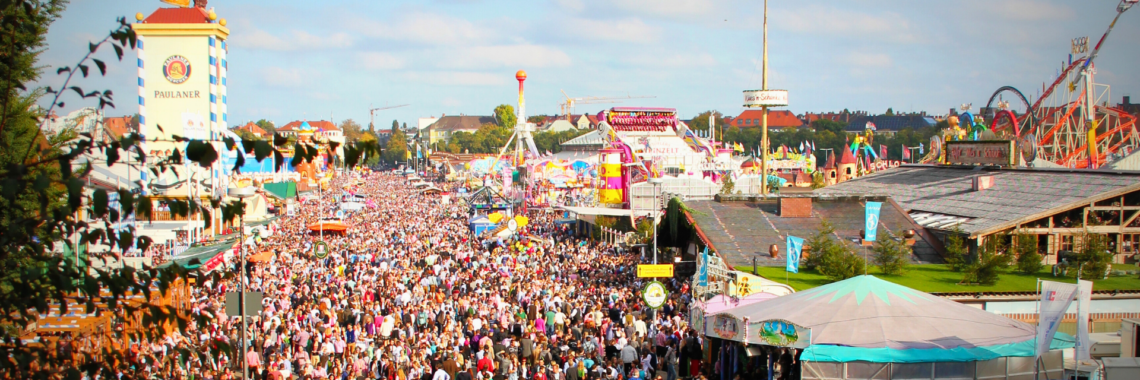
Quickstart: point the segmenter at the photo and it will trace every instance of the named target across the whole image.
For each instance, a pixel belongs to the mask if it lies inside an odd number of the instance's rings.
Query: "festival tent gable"
[[[295,182],[291,181],[287,182],[265,183],[262,188],[269,194],[281,199],[286,199],[295,198],[297,194],[297,186]]]
[[[754,293],[742,298],[730,297],[723,295],[717,295],[706,301],[704,309],[705,315],[713,315],[725,310],[753,304],[759,302],[777,298],[778,296],[771,293],[760,292]]]
[[[1035,330],[1034,326],[890,282],[868,275],[864,275],[765,301],[726,310],[709,318],[705,332],[711,336],[763,345],[765,324],[776,320],[800,339],[807,340],[801,360],[809,362],[931,363],[936,362],[978,362],[1007,357],[1025,357],[1033,361]],[[1051,343],[1054,350],[1073,347],[1071,335],[1059,334]]]

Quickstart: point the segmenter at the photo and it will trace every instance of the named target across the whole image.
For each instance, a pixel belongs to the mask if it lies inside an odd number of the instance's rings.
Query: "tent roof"
[[[728,314],[739,320],[748,317],[751,322],[779,319],[810,328],[812,346],[840,347],[867,355],[858,360],[883,361],[899,361],[898,356],[918,350],[957,358],[963,361],[993,359],[987,355],[1018,356],[1025,351],[1032,357],[1035,328],[1028,324],[870,276],[864,275],[770,300],[723,311],[720,315]],[[815,361],[849,361],[816,357]],[[963,352],[964,357],[960,358],[952,354]],[[850,352],[840,356],[850,358]],[[804,360],[811,360],[805,352]]]
[[[159,267],[164,267],[175,264],[191,269],[190,262],[193,259],[199,259],[199,266],[207,261],[220,253],[233,248],[237,243],[236,239],[212,245],[191,247]]]
[[[295,182],[289,181],[291,182],[287,182],[265,183],[262,188],[268,193],[280,199],[286,199],[295,198],[297,194],[297,186]]]

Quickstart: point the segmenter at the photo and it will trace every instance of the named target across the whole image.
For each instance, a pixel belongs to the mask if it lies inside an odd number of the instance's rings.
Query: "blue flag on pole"
[[[786,271],[792,273],[798,273],[798,268],[800,261],[804,240],[801,238],[789,235],[787,238],[787,255],[786,253],[787,260]]]
[[[879,219],[882,202],[866,202],[865,225],[864,231],[865,231],[864,241],[875,241],[876,239],[877,228]]]
[[[698,273],[697,286],[708,286],[708,249],[709,248],[705,247],[701,255],[699,265]]]

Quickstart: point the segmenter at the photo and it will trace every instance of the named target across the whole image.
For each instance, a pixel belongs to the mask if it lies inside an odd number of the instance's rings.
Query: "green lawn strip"
[[[1040,278],[1046,280],[1071,283],[1075,282],[1074,272],[1070,271],[1070,277],[1054,277],[1047,271],[1031,276],[1013,272],[1001,274],[999,282],[992,286],[970,285],[957,285],[963,277],[963,273],[954,272],[946,265],[936,264],[910,265],[906,274],[898,276],[883,275],[876,266],[868,268],[868,274],[921,291],[934,293],[949,292],[1031,292],[1036,290],[1036,280]],[[785,267],[761,267],[757,269],[759,275],[774,281],[788,284],[798,291],[804,290],[830,283],[829,279],[815,271],[803,270],[798,273],[786,273]],[[1134,276],[1112,277],[1106,280],[1094,280],[1094,290],[1140,290],[1140,279]],[[1136,265],[1113,264],[1113,270],[1138,270]],[[752,268],[742,267],[736,269],[748,271]]]

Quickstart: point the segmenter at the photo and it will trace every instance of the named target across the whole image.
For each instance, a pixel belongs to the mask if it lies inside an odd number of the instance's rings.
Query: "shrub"
[[[946,252],[945,259],[946,262],[954,272],[962,272],[968,266],[967,255],[967,249],[960,229],[956,225],[954,230],[949,233],[946,238],[945,251]]]
[[[894,235],[888,232],[886,236],[878,240],[871,250],[875,253],[873,261],[885,275],[896,275],[905,274],[908,263],[909,248],[901,242],[896,240]]]
[[[993,235],[988,238],[978,252],[978,258],[972,263],[966,266],[963,282],[968,283],[974,283],[984,285],[994,285],[1000,278],[1000,273],[1008,268],[1010,264],[1010,256],[1006,254],[1007,248],[1001,237],[1009,235]]]
[[[1016,264],[1018,272],[1029,275],[1035,274],[1043,270],[1044,266],[1042,262],[1043,257],[1037,251],[1037,236],[1028,234],[1023,231],[1019,231],[1014,235],[1016,244],[1015,250],[1017,254],[1016,260]]]
[[[849,247],[841,242],[833,240],[831,236],[834,232],[834,227],[826,220],[821,220],[821,224],[816,234],[809,238],[806,243],[811,249],[807,258],[800,262],[806,269],[813,269],[835,281],[842,280],[856,276],[865,272],[866,261],[852,252]]]

